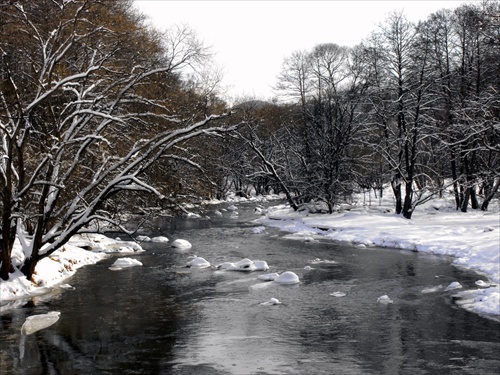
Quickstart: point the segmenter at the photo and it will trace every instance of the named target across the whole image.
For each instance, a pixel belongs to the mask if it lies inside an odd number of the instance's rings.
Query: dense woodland
[[[464,5],[453,11],[444,9],[417,24],[409,23],[403,13],[392,13],[381,27],[352,49],[332,43],[317,45],[312,50],[290,52],[276,83],[276,100],[245,99],[231,107],[219,95],[220,75],[212,61],[210,52],[188,27],[173,26],[168,31],[153,30],[131,1],[67,0],[0,1],[0,163],[2,216],[0,226],[2,253],[0,275],[6,281],[12,268],[11,251],[17,237],[27,255],[21,270],[30,279],[38,261],[58,250],[73,234],[95,231],[104,223],[120,227],[120,213],[126,211],[182,210],[182,203],[223,197],[230,191],[241,195],[283,193],[294,210],[310,204],[333,213],[341,203],[349,202],[354,193],[371,189],[382,195],[383,184],[390,184],[395,198],[395,212],[410,219],[416,206],[448,190],[454,193],[457,210],[486,209],[500,187],[500,2],[492,1]]]

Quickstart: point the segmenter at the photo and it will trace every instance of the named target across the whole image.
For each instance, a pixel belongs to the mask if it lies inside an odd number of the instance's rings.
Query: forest
[[[0,1],[0,191],[1,279],[7,280],[12,269],[12,246],[19,239],[27,257],[21,270],[30,280],[38,261],[51,255],[77,233],[96,232],[103,225],[113,225],[124,231],[122,212],[144,213],[159,210],[182,211],[182,204],[215,198],[223,199],[229,191],[245,196],[271,193],[282,194],[296,211],[306,204],[330,214],[357,193],[368,189],[382,195],[383,185],[391,184],[396,213],[410,220],[416,206],[452,190],[457,211],[486,210],[500,188],[500,3],[495,1],[467,4],[453,10],[442,10],[414,25],[401,12],[393,12],[381,27],[352,49],[332,43],[317,45],[309,51],[291,51],[275,84],[278,100],[268,101],[251,98],[229,105],[219,95],[220,74],[212,65],[211,52],[188,26],[175,26],[163,31],[152,29],[130,0],[105,1],[91,0]]]

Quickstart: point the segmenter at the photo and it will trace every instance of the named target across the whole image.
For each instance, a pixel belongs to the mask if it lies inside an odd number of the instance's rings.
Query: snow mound
[[[274,282],[280,284],[288,284],[286,285],[296,284],[300,282],[299,278],[295,273],[290,271],[286,271],[274,279]]]
[[[186,267],[199,268],[206,268],[210,267],[210,263],[208,261],[201,257],[195,257],[195,258],[188,262],[186,266]]]
[[[179,249],[189,249],[192,247],[191,243],[186,240],[182,239],[176,239],[176,240],[172,242],[171,247]]]
[[[331,296],[338,297],[345,297],[347,294],[346,293],[337,291],[337,292],[330,293]]]
[[[152,242],[159,243],[165,243],[169,242],[169,239],[167,237],[163,236],[156,236],[151,239]]]
[[[387,296],[389,295],[383,295],[377,299],[377,302],[383,304],[392,304],[393,302],[394,301]]]
[[[445,289],[445,291],[448,291],[462,288],[462,285],[458,282],[453,282],[449,284]]]
[[[240,271],[244,272],[261,271],[268,271],[269,267],[266,261],[257,260],[253,261],[247,258],[245,258],[235,263],[231,262],[224,262],[216,266],[217,269],[231,271]]]
[[[109,269],[114,270],[120,270],[124,268],[128,268],[138,266],[142,266],[143,264],[139,261],[135,259],[129,258],[120,258],[115,261],[109,268]]]
[[[262,303],[260,303],[260,305],[267,306],[278,305],[282,303],[277,299],[275,298],[271,298],[267,301]]]
[[[260,275],[256,278],[259,280],[266,281],[273,281],[280,275],[277,273],[271,273],[267,274]]]

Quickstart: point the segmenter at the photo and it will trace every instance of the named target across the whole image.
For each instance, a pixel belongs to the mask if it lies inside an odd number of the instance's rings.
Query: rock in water
[[[187,267],[198,268],[206,268],[210,267],[210,263],[208,261],[201,257],[197,257],[195,258],[186,264]]]
[[[53,311],[46,314],[34,315],[27,318],[21,329],[21,335],[29,335],[46,328],[54,324],[58,321],[60,316],[60,312]]]
[[[186,240],[182,239],[178,239],[174,241],[173,241],[171,245],[171,247],[181,249],[188,249],[192,247],[191,243],[190,243]]]
[[[260,303],[260,305],[269,306],[281,304],[281,303],[278,299],[274,298],[270,298],[267,302]]]
[[[384,295],[380,297],[377,300],[378,303],[387,304],[392,304],[393,302],[394,301],[387,296],[389,295]]]
[[[299,278],[295,273],[290,271],[285,271],[287,272],[284,272],[276,278],[274,280],[275,283],[284,284],[295,284],[299,283]]]

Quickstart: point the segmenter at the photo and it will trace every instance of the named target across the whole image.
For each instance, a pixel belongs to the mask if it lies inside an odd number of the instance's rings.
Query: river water
[[[285,234],[269,227],[264,233],[253,234],[253,205],[241,204],[239,218],[219,218],[215,220],[154,221],[150,234],[186,239],[194,245],[190,251],[176,252],[166,244],[142,243],[146,252],[131,256],[143,262],[143,266],[117,271],[108,270],[116,257],[81,269],[68,281],[76,290],[60,292],[29,301],[21,308],[0,314],[0,367],[1,374],[197,374],[500,374],[500,323],[463,310],[453,304],[452,293],[439,289],[432,293],[421,293],[425,289],[458,281],[466,288],[472,288],[479,275],[450,266],[451,259],[403,251],[377,248],[361,249],[328,241],[307,242],[283,238]],[[235,262],[245,257],[267,261],[271,272],[293,271],[301,278],[299,285],[285,286],[256,280],[262,272],[241,272],[186,268],[185,264],[193,254],[204,257],[214,265],[227,261]],[[20,329],[26,316],[54,311],[61,311],[61,318],[55,325],[28,336],[20,336]],[[377,303],[377,298],[387,294],[393,301],[392,305]],[[269,306],[260,304],[276,297],[282,304]],[[342,298],[331,294],[337,292],[345,293]]]

